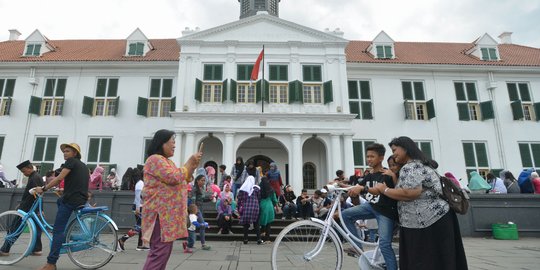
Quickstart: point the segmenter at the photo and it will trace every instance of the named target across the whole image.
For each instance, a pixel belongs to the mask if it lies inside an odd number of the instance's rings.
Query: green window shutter
[[[464,154],[465,162],[466,167],[476,167],[476,163],[473,146],[473,143],[463,143],[463,150]]]
[[[433,99],[431,99],[426,102],[426,103],[428,119],[432,119],[432,118],[436,117],[434,105],[434,103]]]
[[[26,49],[25,56],[32,55],[33,47],[35,46],[31,45],[27,45]]]
[[[33,55],[35,56],[39,56],[40,55],[41,45],[42,44],[37,44],[35,45],[34,46],[34,51]]]
[[[494,48],[489,48],[488,50],[490,58],[490,60],[497,60],[497,58],[496,49]]]
[[[349,99],[357,99],[359,98],[358,91],[358,82],[356,81],[348,81],[348,91]]]
[[[204,67],[203,76],[203,80],[210,80],[212,79],[213,69],[213,65],[205,64]]]
[[[291,81],[290,83],[289,81],[289,99],[289,103],[294,103],[296,100],[296,86],[295,81]]]
[[[303,68],[303,81],[314,81],[314,75],[313,66],[308,65],[304,65]]]
[[[351,114],[355,114],[357,116],[354,118],[359,119],[361,118],[360,111],[360,103],[357,101],[349,101],[349,109]]]
[[[264,88],[263,95],[264,93],[263,100],[264,101],[268,103],[269,103],[269,96],[270,96],[269,92],[270,88],[270,84],[269,81],[265,80],[264,81]]]
[[[421,82],[414,82],[414,91],[415,97],[414,95],[415,100],[425,100],[424,90],[423,83]]]
[[[487,144],[481,143],[475,143],[476,153],[477,158],[477,162],[478,166],[485,167],[489,167],[487,154],[486,145]]]
[[[115,98],[116,102],[114,110],[114,116],[117,116],[119,109],[120,101],[119,103],[120,97],[121,96],[119,96]]]
[[[107,79],[98,79],[97,87],[96,92],[96,97],[105,97],[106,93],[107,81]]]
[[[431,143],[429,142],[421,142],[420,144],[420,148],[425,155],[430,159],[432,159],[432,152]]]
[[[129,50],[128,55],[135,55],[136,49],[136,43],[132,43],[130,44],[129,45]]]
[[[513,116],[513,120],[519,120],[524,118],[523,107],[522,109],[522,104],[521,100],[516,100],[512,102],[511,103],[512,112]]]
[[[256,83],[256,102],[260,102],[262,98],[262,88],[261,90],[262,85],[260,84],[262,84],[262,80],[258,80]]]
[[[41,111],[41,107],[42,99],[38,97],[34,96],[31,96],[29,108],[29,113],[37,115],[40,115]]]
[[[377,56],[377,58],[384,58],[384,50],[383,46],[376,46]]]
[[[302,90],[303,92],[303,86],[302,82],[296,80],[289,83],[289,103],[297,102],[299,103],[303,103],[303,95]]]
[[[45,176],[47,172],[53,170],[54,168],[54,163],[42,162],[40,165],[39,175]]]
[[[55,154],[57,147],[56,149],[57,143],[57,138],[51,138],[53,137],[49,138],[48,137],[44,160],[47,161],[54,161]]]
[[[405,119],[408,120],[412,119],[412,117],[411,119],[412,115],[408,115],[407,110],[407,108],[409,103],[406,99],[403,103],[404,107]]]
[[[540,102],[536,102],[538,103],[534,103],[533,106],[536,119],[536,121],[540,121]]]
[[[106,163],[110,162],[110,158],[111,148],[112,139],[110,138],[102,138],[101,141],[101,149],[100,153],[99,162],[103,162]]]
[[[138,96],[137,114],[138,115],[146,117],[148,116],[148,100],[147,98],[139,97]]]
[[[332,80],[328,81],[323,84],[324,100],[324,104],[329,104],[327,103],[333,102],[333,93]]]
[[[214,69],[213,80],[217,80],[219,81],[223,80],[223,65],[215,65]]]
[[[161,81],[161,79],[152,79],[151,82],[150,97],[160,97]]]
[[[47,79],[45,89],[44,96],[54,96],[54,92],[55,84],[56,80],[54,79]]]
[[[55,96],[58,97],[64,97],[65,95],[66,86],[67,82],[67,79],[58,79],[57,82],[59,84],[57,84]]]
[[[529,144],[520,143],[519,146],[520,153],[521,157],[522,165],[524,167],[533,167],[531,156],[530,147],[529,149]]]
[[[117,96],[118,88],[118,84],[119,80],[117,79],[109,79],[109,85],[107,95],[107,97],[115,97]]]
[[[313,69],[313,80],[319,82],[323,81],[322,80],[322,70],[321,66],[314,66]]]
[[[91,116],[93,116],[94,98],[86,96],[84,96],[83,102],[82,113]]]
[[[357,166],[363,166],[364,164],[364,155],[363,146],[361,141],[353,141],[353,147],[354,165]]]
[[[486,101],[480,103],[480,107],[482,118],[482,120],[494,119],[494,112],[493,105],[492,101]]]
[[[100,140],[99,138],[91,138],[89,141],[89,146],[87,162],[98,162],[98,154],[99,150]]]
[[[33,161],[43,161],[43,157],[45,149],[46,139],[45,137],[38,137],[36,139],[33,157]]]
[[[468,121],[470,120],[468,103],[457,103],[458,112],[458,116],[460,121]]]
[[[4,96],[7,97],[12,97],[14,92],[15,83],[15,79],[7,79],[6,82],[6,84]],[[1,92],[0,95],[1,97]],[[0,87],[1,89],[1,85]]]
[[[372,103],[367,101],[362,101],[361,104],[362,115],[362,119],[373,119],[372,107]]]
[[[163,79],[163,86],[162,93],[161,97],[172,97],[172,90],[173,80],[171,79]]]
[[[0,79],[0,97],[4,96],[3,95],[3,92],[5,80],[4,79]]]
[[[144,49],[144,44],[142,43],[137,43],[137,47],[136,54],[139,55],[143,55]]]
[[[518,86],[519,87],[520,99],[523,101],[529,101],[530,103],[531,99],[530,93],[529,91],[528,84],[524,83],[519,83]]]
[[[237,83],[236,81],[231,79],[230,87],[230,91],[229,100],[235,103],[236,103],[237,99]]]
[[[412,85],[412,83],[408,81],[402,81],[402,86],[403,96],[404,100],[413,100]]]
[[[278,79],[278,68],[279,66],[274,65],[270,65],[269,68],[269,80],[272,81],[277,81]]]
[[[171,99],[171,104],[170,111],[173,112],[176,110],[176,96],[172,98]]]
[[[482,60],[489,60],[489,54],[487,48],[481,48]]]
[[[392,58],[393,56],[392,51],[392,47],[390,46],[384,46],[384,49],[386,58]]]
[[[247,65],[237,65],[237,80],[241,81],[245,80],[249,80],[250,78],[251,77],[247,75]]]
[[[278,78],[276,78],[280,81],[288,81],[288,66],[286,65],[282,65],[278,66]]]
[[[302,104],[303,104],[303,83],[300,81],[296,80],[295,82],[296,86],[296,94],[295,92],[296,97],[296,101]]]
[[[469,101],[476,101],[478,100],[476,90],[475,84],[473,83],[466,83],[467,96]]]
[[[510,101],[520,100],[519,99],[518,93],[517,86],[515,83],[507,83],[507,85],[509,96]]]
[[[203,85],[201,80],[197,79],[196,78],[195,87],[195,95],[194,93],[195,100],[199,101],[200,103],[202,100],[202,89]]]
[[[534,143],[536,144],[531,144],[531,147],[534,164],[530,167],[536,167],[538,170],[538,168],[540,165],[540,144],[538,143]]]
[[[227,100],[228,88],[228,81],[229,80],[225,79],[222,84],[222,102],[225,102]]]
[[[456,96],[456,100],[459,101],[465,101],[468,99],[466,99],[464,87],[462,82],[455,82],[454,84]]]
[[[360,98],[363,99],[371,99],[370,88],[370,86],[369,81],[360,81]]]
[[[2,157],[3,148],[4,144],[5,138],[4,136],[0,136],[0,160]]]

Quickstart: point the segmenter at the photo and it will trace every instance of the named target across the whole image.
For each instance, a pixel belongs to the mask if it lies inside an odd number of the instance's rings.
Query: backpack
[[[450,208],[459,214],[465,215],[467,213],[469,206],[469,198],[468,194],[454,183],[448,178],[444,176],[439,176],[442,190],[442,192],[439,196],[449,204]]]

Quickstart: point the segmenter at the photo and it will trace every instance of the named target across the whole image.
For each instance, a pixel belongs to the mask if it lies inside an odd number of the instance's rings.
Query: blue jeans
[[[242,185],[243,184],[239,184],[233,183],[232,186],[232,190],[234,199],[236,199],[236,197],[238,193],[238,191]]]
[[[188,230],[187,247],[189,248],[193,248],[196,240],[196,231],[194,230],[195,231]]]
[[[375,211],[369,203],[363,203],[363,204],[343,210],[342,214],[343,220],[347,228],[355,237],[359,238],[355,222],[358,220],[370,219],[375,218],[378,224],[379,242],[379,247],[386,264],[386,269],[391,270],[397,269],[397,263],[394,251],[393,251],[391,243],[392,243],[393,231],[395,221]],[[362,249],[362,244],[356,241],[354,242]]]
[[[295,203],[286,203],[283,207],[283,216],[287,218],[287,219],[291,219],[291,217],[297,217],[296,211],[297,213],[297,207]]]
[[[200,239],[202,245],[205,245],[205,228],[202,224],[205,222],[201,212],[199,208],[197,214],[197,222],[202,225],[199,227]]]
[[[47,258],[47,263],[55,265],[59,258],[60,252],[62,245],[65,241],[65,232],[66,226],[68,222],[73,211],[77,209],[79,206],[74,206],[63,202],[63,198],[59,198],[57,201],[57,205],[58,209],[57,212],[52,233],[53,235],[50,252]]]

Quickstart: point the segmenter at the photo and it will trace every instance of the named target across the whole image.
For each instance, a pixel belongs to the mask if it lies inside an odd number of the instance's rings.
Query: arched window
[[[316,189],[316,168],[314,164],[310,162],[303,164],[303,188],[308,189]]]

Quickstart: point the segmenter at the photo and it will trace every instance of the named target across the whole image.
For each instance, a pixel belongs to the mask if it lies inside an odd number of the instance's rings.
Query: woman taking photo
[[[384,184],[379,184],[375,187],[380,193],[398,201],[398,210],[401,227],[400,232],[399,263],[399,270],[420,270],[424,269],[428,270],[437,269],[441,270],[468,269],[456,214],[449,207],[448,203],[439,197],[442,193],[439,176],[434,169],[430,166],[431,162],[409,137],[402,136],[398,138],[394,138],[389,144],[396,162],[404,164],[399,173],[398,183],[395,188],[389,188]]]
[[[165,269],[173,247],[173,241],[179,238],[184,238],[188,235],[186,226],[187,210],[187,186],[193,172],[197,167],[203,152],[194,153],[182,168],[177,168],[174,162],[169,159],[174,155],[175,145],[175,132],[163,129],[156,132],[147,150],[148,157],[143,169],[145,183],[143,193],[145,203],[142,212],[142,240],[150,243],[150,250],[143,269],[148,270],[158,270]]]

